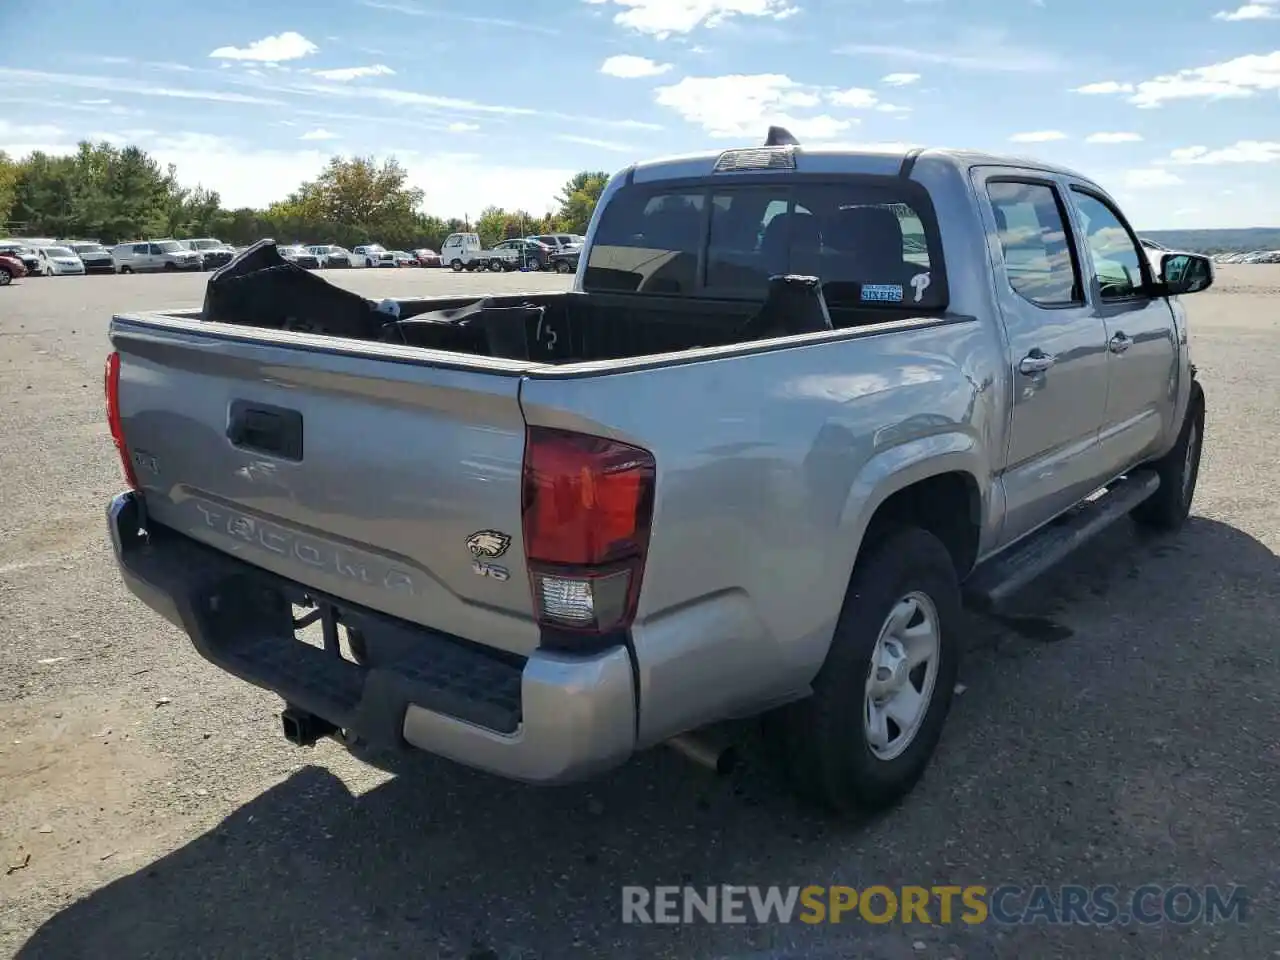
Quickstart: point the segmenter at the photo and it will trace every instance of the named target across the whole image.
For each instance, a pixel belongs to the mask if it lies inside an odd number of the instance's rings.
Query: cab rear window
[[[944,310],[947,296],[940,246],[928,193],[918,184],[896,178],[852,177],[837,181],[804,179],[723,185],[714,182],[658,189],[627,186],[615,194],[602,213],[583,280],[585,290],[736,299],[763,299],[771,275],[794,274],[820,277],[826,298],[832,305],[920,310]]]

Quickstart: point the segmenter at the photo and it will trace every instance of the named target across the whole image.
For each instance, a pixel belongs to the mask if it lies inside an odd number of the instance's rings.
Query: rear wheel
[[[11,284],[13,277],[9,270],[6,268],[0,267],[0,287],[7,286]]]
[[[960,590],[951,554],[933,534],[918,528],[906,528],[884,538],[857,561],[828,655],[812,685],[813,695],[766,718],[766,729],[798,794],[840,813],[868,812],[892,806],[909,793],[923,773],[937,745],[952,700],[958,667],[958,632],[961,613]]]
[[[1157,530],[1173,531],[1180,527],[1189,515],[1197,483],[1203,443],[1205,412],[1205,398],[1199,383],[1193,381],[1190,401],[1178,439],[1173,448],[1152,466],[1160,478],[1160,485],[1155,493],[1131,511],[1132,519],[1141,526]]]

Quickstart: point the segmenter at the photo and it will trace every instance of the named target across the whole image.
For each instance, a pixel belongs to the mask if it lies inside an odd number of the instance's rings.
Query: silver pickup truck
[[[776,129],[764,146],[637,164],[613,176],[599,202],[571,292],[372,303],[250,250],[212,278],[204,311],[118,315],[111,324],[105,388],[110,428],[130,488],[109,503],[109,531],[127,588],[186,633],[208,661],[284,698],[283,732],[303,746],[321,737],[425,751],[534,784],[580,779],[669,740],[693,753],[723,721],[760,717],[799,792],[839,811],[885,807],[910,791],[937,745],[956,683],[962,603],[994,608],[1093,534],[1124,516],[1151,528],[1176,529],[1188,514],[1198,472],[1205,413],[1179,297],[1214,282],[1207,258],[1169,252],[1155,271],[1117,205],[1100,186],[1071,171],[1021,159],[931,149],[891,152],[805,149]]]

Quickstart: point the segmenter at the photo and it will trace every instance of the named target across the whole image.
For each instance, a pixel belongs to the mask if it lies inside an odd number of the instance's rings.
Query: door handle
[[[1038,348],[1033,350],[1019,362],[1019,371],[1025,375],[1032,375],[1046,371],[1056,363],[1056,357],[1042,353]]]
[[[1109,341],[1108,346],[1111,352],[1119,354],[1124,352],[1131,346],[1133,341],[1126,335],[1122,332],[1117,332]]]

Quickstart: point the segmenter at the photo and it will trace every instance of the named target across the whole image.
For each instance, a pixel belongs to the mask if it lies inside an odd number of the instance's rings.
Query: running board
[[[967,604],[979,610],[997,612],[1008,600],[1031,582],[1057,565],[1078,548],[1126,516],[1138,505],[1155,493],[1159,485],[1159,477],[1153,470],[1141,470],[1115,481],[1098,497],[1084,502],[1006,551],[978,565],[964,584],[964,599]]]

